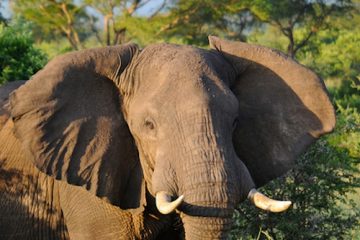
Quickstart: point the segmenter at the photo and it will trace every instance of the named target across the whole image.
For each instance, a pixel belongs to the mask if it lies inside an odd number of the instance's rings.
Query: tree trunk
[[[107,46],[110,46],[111,45],[110,40],[110,21],[111,15],[105,15],[104,18],[104,35],[105,41]]]
[[[287,54],[293,59],[295,58],[295,42],[292,29],[288,28],[290,29],[286,29],[287,35],[286,35],[288,38],[289,42],[287,50]]]
[[[115,35],[114,38],[113,45],[121,44],[125,43],[126,35],[126,28],[116,29],[114,28]]]
[[[71,28],[73,35],[73,40],[78,50],[79,46],[81,46],[83,49],[84,47],[81,42],[78,34],[76,30],[72,27]]]

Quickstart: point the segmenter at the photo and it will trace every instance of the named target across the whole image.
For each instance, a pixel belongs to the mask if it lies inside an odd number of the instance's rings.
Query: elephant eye
[[[150,130],[154,130],[155,129],[155,125],[153,120],[149,118],[146,118],[144,122],[144,126],[148,129]]]

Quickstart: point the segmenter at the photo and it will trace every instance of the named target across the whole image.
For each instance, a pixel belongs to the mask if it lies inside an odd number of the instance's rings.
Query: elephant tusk
[[[164,214],[168,214],[174,211],[182,202],[184,197],[183,195],[179,196],[176,200],[172,201],[171,202],[171,197],[168,193],[164,191],[161,191],[156,194],[156,206],[160,213]]]
[[[271,199],[259,192],[255,189],[251,189],[248,195],[248,199],[257,207],[264,210],[272,212],[281,212],[287,210],[292,203],[290,202],[292,201],[279,201]]]

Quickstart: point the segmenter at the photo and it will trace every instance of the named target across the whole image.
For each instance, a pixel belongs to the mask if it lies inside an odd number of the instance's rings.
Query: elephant
[[[285,173],[294,166],[296,158],[321,136],[332,131],[335,124],[335,113],[323,81],[314,72],[278,51],[266,47],[209,36],[210,48],[204,49],[192,46],[163,43],[152,44],[141,49],[134,43],[76,51],[56,57],[27,81],[14,82],[0,88],[0,193],[0,239],[226,239],[229,235],[233,221],[232,217],[235,209],[242,201],[249,199],[256,207],[273,212],[280,212],[289,208],[292,202],[274,200],[262,194],[257,189]]]

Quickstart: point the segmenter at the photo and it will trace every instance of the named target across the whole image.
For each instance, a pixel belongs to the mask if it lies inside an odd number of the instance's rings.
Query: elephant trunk
[[[237,157],[231,150],[225,151],[218,150],[213,152],[203,153],[204,157],[190,164],[184,164],[183,168],[181,169],[183,178],[179,180],[179,188],[180,192],[184,197],[185,204],[183,204],[185,209],[190,211],[201,210],[200,213],[206,215],[209,213],[214,214],[214,209],[234,209],[238,203],[246,199],[251,189],[256,187],[247,168]]]
[[[186,175],[185,181],[179,183],[181,194],[184,194],[184,201],[179,208],[184,226],[185,234],[185,239],[227,239],[233,222],[232,218],[234,210],[238,203],[246,199],[249,192],[254,186],[252,179],[245,165],[233,154],[230,151],[226,152],[221,150],[214,153],[208,154],[203,154],[210,157],[199,159],[197,163],[192,165],[197,167],[192,167],[185,169]]]
[[[209,239],[227,239],[230,232],[233,221],[231,216],[224,218],[200,217],[186,215],[182,213],[182,220],[184,225],[185,233],[185,239],[194,240]]]
[[[157,203],[165,202],[169,205],[174,206],[180,211],[184,227],[186,239],[224,239],[229,233],[232,223],[232,216],[235,208],[239,202],[246,199],[251,189],[255,187],[254,183],[246,167],[237,156],[232,146],[232,136],[229,134],[220,134],[215,131],[215,125],[222,129],[226,129],[222,122],[217,121],[216,118],[208,119],[205,115],[200,122],[196,123],[188,121],[181,129],[187,130],[181,135],[191,136],[181,143],[182,148],[172,148],[179,145],[178,141],[173,143],[167,142],[162,149],[157,151],[157,156],[156,163],[152,177],[152,190],[157,197]],[[174,209],[162,209],[158,207],[160,212],[167,213]],[[173,156],[173,161],[167,161],[167,156]],[[176,204],[179,198],[183,201],[180,205]],[[172,196],[172,198],[162,193],[163,191]]]

